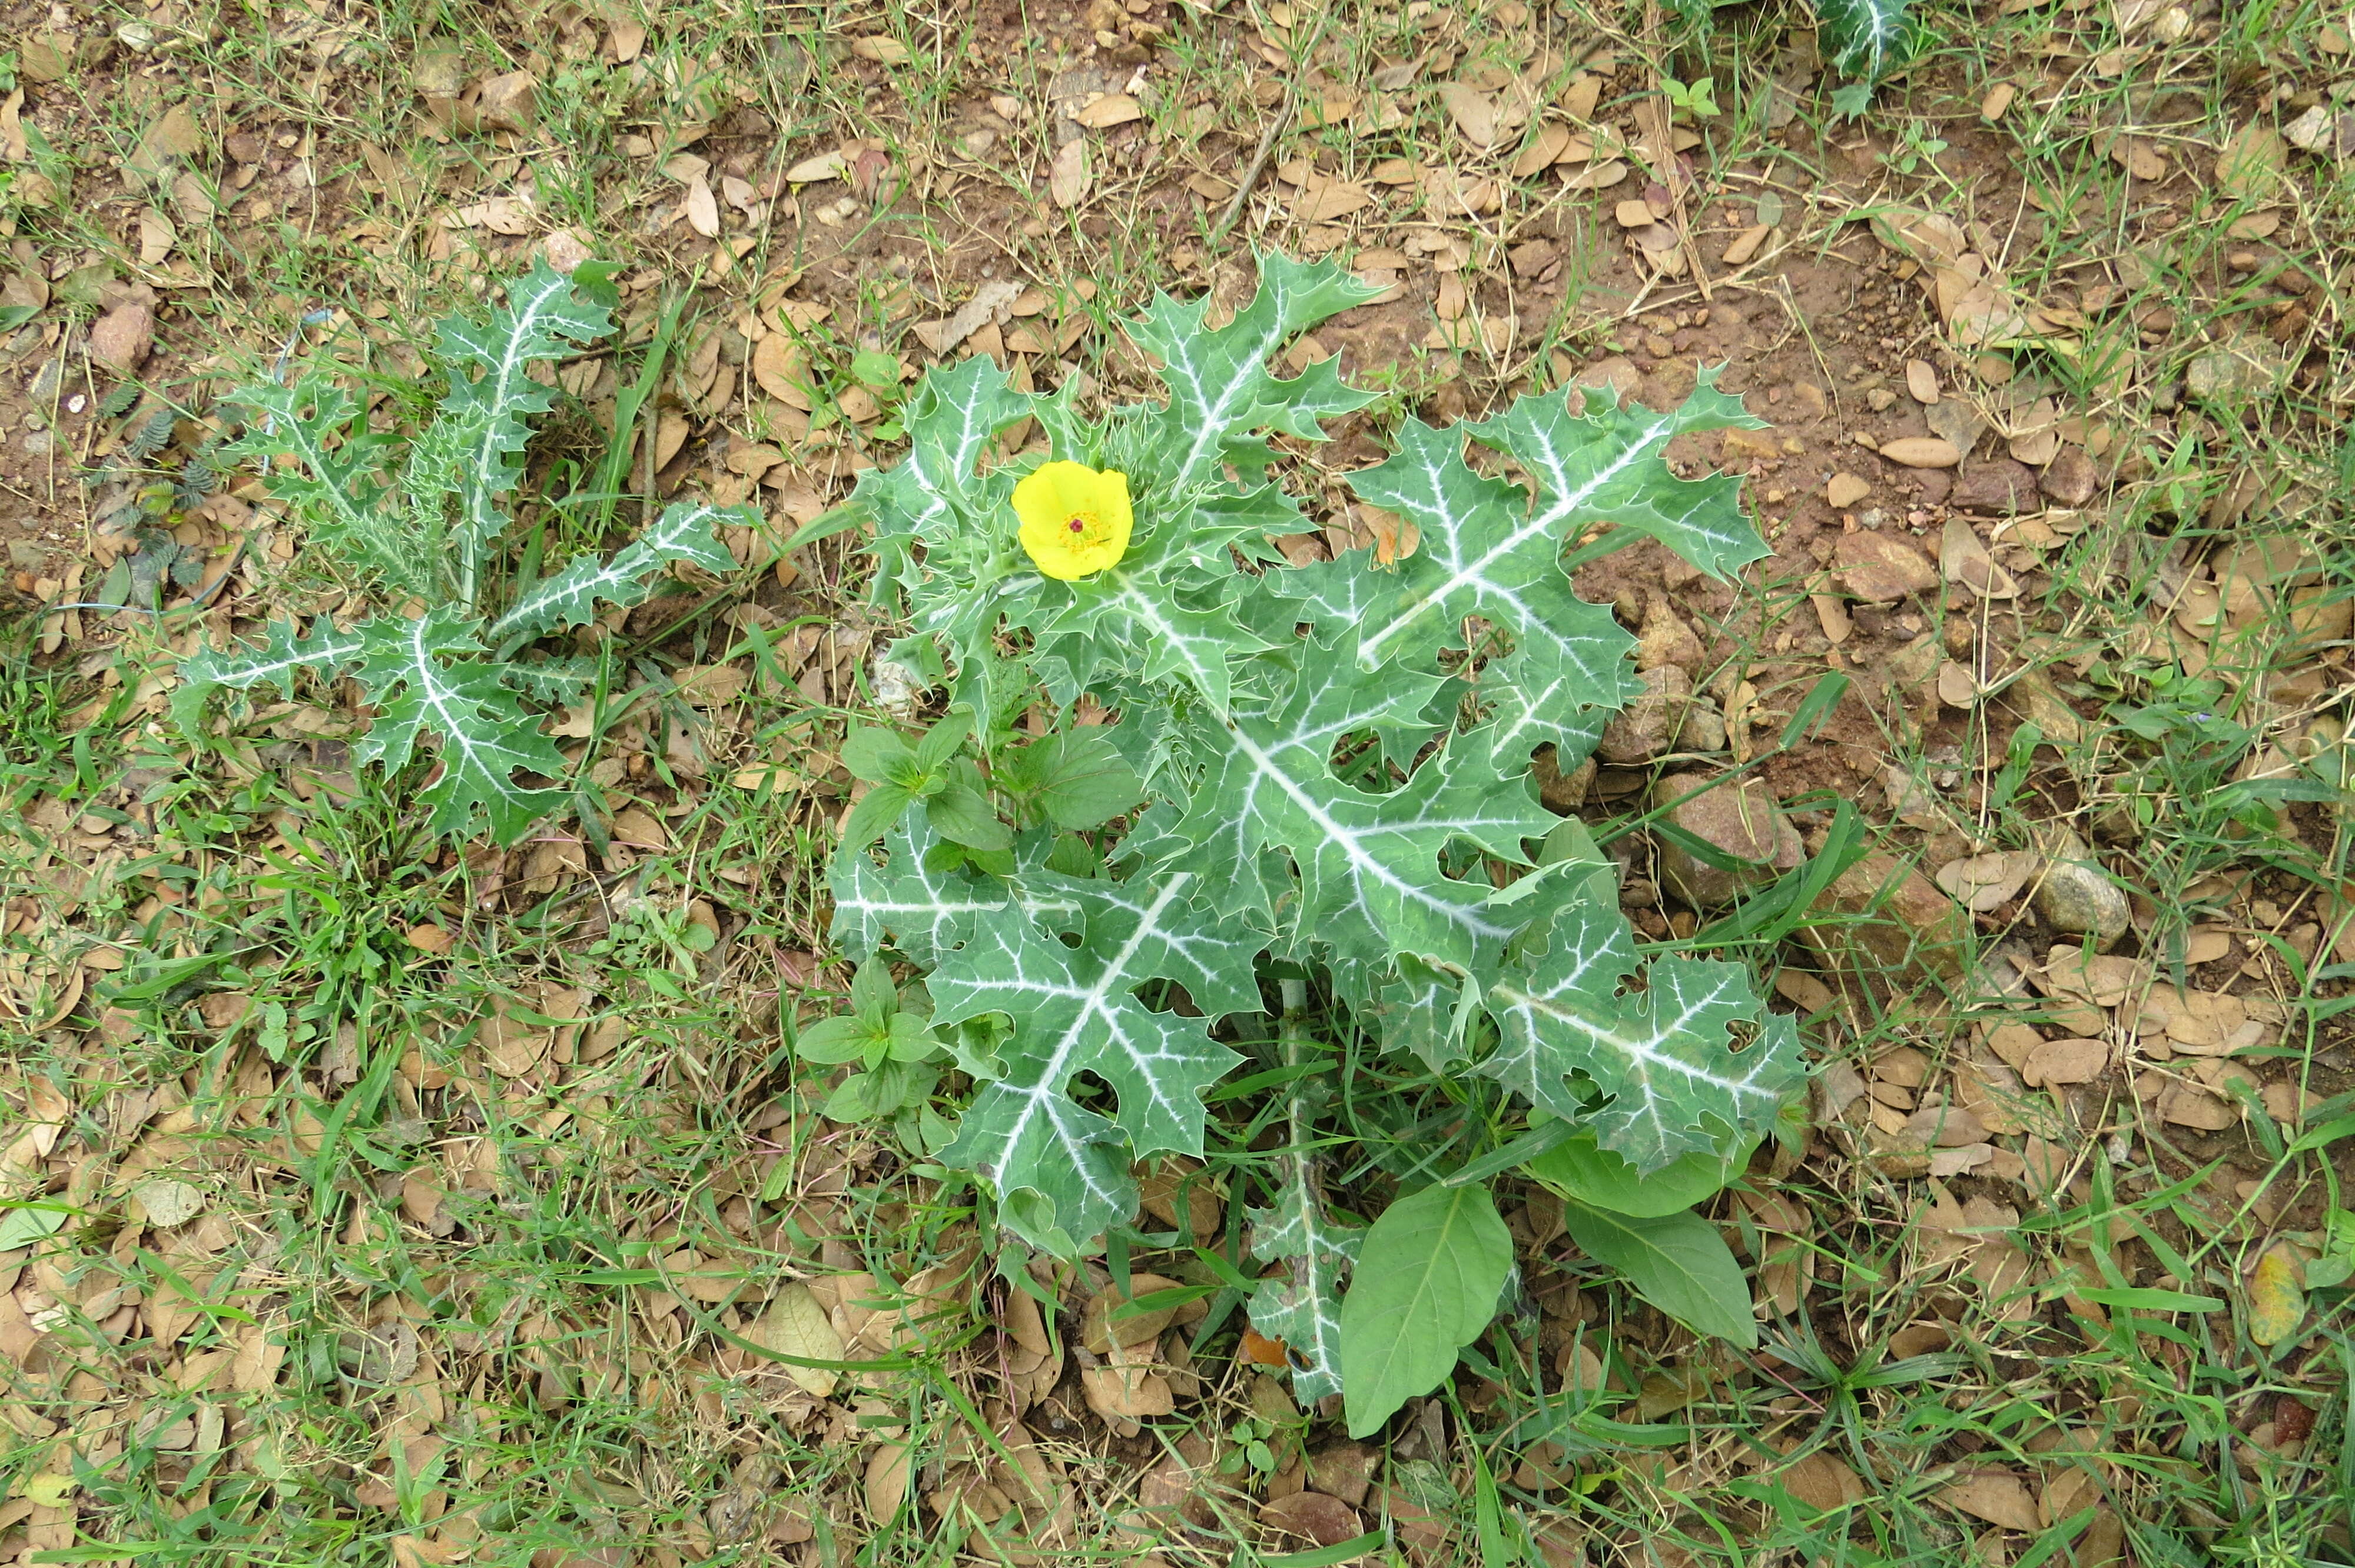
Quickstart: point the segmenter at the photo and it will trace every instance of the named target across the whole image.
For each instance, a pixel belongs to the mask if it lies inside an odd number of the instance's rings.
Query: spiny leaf
[[[1083,903],[1075,948],[1043,920],[976,920],[965,945],[943,959],[930,980],[936,1027],[997,1012],[1011,1017],[1015,1033],[1001,1052],[1006,1075],[976,1096],[943,1161],[986,1176],[1000,1192],[1000,1222],[1035,1245],[1072,1256],[1107,1228],[1133,1217],[1139,1199],[1129,1169],[1137,1156],[1166,1150],[1200,1155],[1206,1111],[1201,1096],[1241,1058],[1209,1038],[1209,1019],[1151,1010],[1135,993],[1150,980],[1184,984],[1204,1012],[1257,1004],[1249,990],[1252,959],[1264,943],[1194,905],[1194,877],[1181,873],[1124,885],[1051,878],[1046,885]],[[1071,1079],[1084,1070],[1109,1086],[1116,1102],[1109,1118],[1071,1098]]]
[[[404,766],[423,736],[438,737],[440,774],[419,798],[432,809],[428,827],[439,836],[471,835],[478,810],[496,842],[507,844],[566,798],[564,789],[518,787],[513,775],[525,770],[558,777],[567,772],[568,762],[484,653],[473,619],[456,606],[444,606],[415,620],[379,619],[358,627],[363,645],[358,676],[378,710],[369,728],[352,748],[356,762],[379,762],[389,771]]]
[[[886,945],[929,969],[967,940],[975,921],[1020,912],[1039,918],[1074,918],[1082,908],[1077,899],[1049,890],[1036,895],[1002,878],[983,875],[964,865],[943,872],[928,869],[925,857],[941,841],[921,812],[912,812],[884,836],[887,858],[879,863],[866,846],[846,845],[829,866],[829,885],[835,906],[832,938],[849,957],[863,960]]]
[[[1916,26],[1908,15],[1913,0],[1814,0],[1823,29],[1828,60],[1838,72],[1852,80],[1868,84],[1877,83],[1906,63],[1916,50]]]
[[[1140,346],[1156,358],[1170,397],[1164,408],[1141,410],[1135,417],[1154,438],[1138,445],[1150,455],[1150,469],[1135,476],[1146,488],[1174,491],[1218,481],[1230,463],[1251,483],[1265,469],[1271,452],[1255,432],[1269,429],[1308,439],[1322,439],[1319,420],[1362,408],[1372,396],[1340,383],[1337,358],[1320,361],[1290,380],[1276,378],[1266,366],[1271,356],[1295,334],[1341,311],[1364,303],[1378,291],[1330,262],[1298,262],[1275,252],[1259,256],[1259,285],[1252,302],[1221,328],[1205,328],[1208,296],[1186,303],[1160,294],[1129,331]]]
[[[1288,850],[1301,873],[1301,902],[1285,925],[1341,957],[1385,964],[1395,952],[1422,953],[1467,966],[1493,949],[1521,923],[1493,918],[1485,908],[1489,888],[1441,875],[1440,856],[1459,839],[1520,859],[1520,839],[1543,835],[1554,821],[1519,785],[1501,781],[1478,755],[1443,751],[1396,789],[1380,795],[1342,783],[1331,771],[1332,750],[1347,735],[1417,726],[1442,678],[1392,671],[1367,673],[1347,642],[1291,652],[1292,677],[1282,698],[1257,713],[1195,726],[1192,744],[1204,767],[1190,809],[1172,832],[1188,849],[1175,863],[1202,873],[1226,908],[1261,885],[1251,863],[1263,846]]]
[[[1359,630],[1358,657],[1369,669],[1391,662],[1432,669],[1441,650],[1462,646],[1464,618],[1477,615],[1502,629],[1515,643],[1511,662],[1484,672],[1484,682],[1511,681],[1527,694],[1515,707],[1561,715],[1565,725],[1581,725],[1583,709],[1616,709],[1635,692],[1626,657],[1635,642],[1604,608],[1580,599],[1559,560],[1571,524],[1613,523],[1657,536],[1712,571],[1726,573],[1764,552],[1739,510],[1738,483],[1726,476],[1694,482],[1678,480],[1659,459],[1669,440],[1687,430],[1756,423],[1705,374],[1693,397],[1673,414],[1609,408],[1573,417],[1561,395],[1523,397],[1498,418],[1444,432],[1412,419],[1401,427],[1397,454],[1348,478],[1363,498],[1412,520],[1421,534],[1417,550],[1391,569],[1377,566],[1371,549],[1349,552],[1337,562],[1280,574],[1274,590],[1298,599],[1323,625],[1346,616]],[[1517,459],[1531,476],[1536,495],[1473,470],[1463,455],[1465,433]]]
[[[607,309],[541,259],[527,275],[507,282],[506,303],[485,323],[459,315],[439,323],[438,348],[449,381],[440,418],[454,434],[459,517],[456,541],[462,581],[472,581],[482,552],[506,526],[499,502],[521,479],[521,455],[531,432],[527,418],[553,408],[555,392],[526,374],[531,362],[560,356],[570,344],[592,343],[613,330]]]
[[[882,564],[874,592],[882,599],[902,586],[913,566],[909,551],[920,542],[926,548],[925,576],[972,586],[1011,567],[1012,560],[995,561],[1011,551],[1015,526],[1010,512],[1011,474],[996,470],[986,477],[978,466],[996,435],[1033,412],[1036,399],[1010,388],[1000,368],[986,355],[975,355],[949,366],[932,368],[919,381],[904,413],[911,441],[907,457],[890,469],[868,469],[859,475],[852,503],[865,506],[878,520],[873,549]]]
[[[1248,1316],[1260,1333],[1284,1342],[1297,1359],[1291,1369],[1295,1398],[1305,1405],[1341,1390],[1339,1364],[1341,1277],[1359,1256],[1365,1228],[1337,1224],[1326,1212],[1305,1156],[1291,1159],[1289,1179],[1272,1207],[1247,1211],[1252,1228],[1249,1255],[1263,1262],[1286,1262],[1289,1277],[1263,1279],[1250,1300]]]
[[[1484,1002],[1501,1032],[1497,1047],[1475,1068],[1556,1115],[1592,1126],[1600,1142],[1644,1171],[1657,1170],[1685,1153],[1716,1150],[1729,1134],[1769,1124],[1785,1097],[1803,1081],[1795,1031],[1787,1015],[1765,1016],[1745,967],[1676,957],[1654,961],[1640,993],[1621,989],[1640,968],[1626,923],[1617,911],[1582,896],[1554,913],[1546,950],[1487,980]],[[1758,1037],[1736,1052],[1731,1032],[1736,1024],[1755,1026]]]
[[[375,547],[383,531],[381,506],[392,487],[384,471],[397,444],[390,436],[372,430],[357,400],[324,373],[313,373],[293,387],[263,383],[240,389],[234,399],[248,408],[246,434],[224,450],[224,457],[261,462],[270,491],[293,504],[319,542],[389,576],[393,588],[431,597],[437,589],[435,562]],[[275,461],[287,456],[298,461],[291,467]]]
[[[204,698],[218,690],[249,690],[267,684],[292,697],[294,675],[303,669],[330,678],[361,658],[366,641],[362,630],[339,630],[326,615],[315,617],[307,634],[290,620],[269,623],[260,646],[199,651],[182,662],[172,702],[176,723],[186,733],[197,732]]]
[[[760,514],[749,506],[722,508],[709,504],[673,503],[645,533],[605,561],[586,554],[530,588],[487,631],[494,642],[585,624],[594,618],[598,603],[627,608],[642,602],[652,592],[651,574],[672,561],[687,561],[714,572],[732,571],[736,563],[714,534],[719,524],[757,527]]]

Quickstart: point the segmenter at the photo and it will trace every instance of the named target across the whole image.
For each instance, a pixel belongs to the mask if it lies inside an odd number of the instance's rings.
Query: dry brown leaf
[[[1973,1472],[1942,1489],[1936,1496],[1946,1506],[2002,1528],[2033,1533],[2041,1528],[2041,1518],[2034,1499],[2022,1478],[2008,1470],[1989,1468]]]
[[[2029,1053],[2019,1067],[2023,1080],[2030,1088],[2089,1082],[2098,1077],[2107,1064],[2107,1045],[2096,1039],[2062,1039],[2041,1042]]]
[[[1070,117],[1078,123],[1091,129],[1105,129],[1142,119],[1143,110],[1137,99],[1126,93],[1108,93],[1097,97],[1072,111]]]
[[[1571,151],[1573,136],[1568,126],[1556,122],[1546,122],[1525,145],[1510,165],[1510,172],[1516,179],[1533,176],[1563,158]]]
[[[1902,466],[1927,469],[1953,468],[1960,462],[1962,455],[1953,443],[1938,437],[1905,437],[1884,443],[1878,449],[1881,456]]]
[[[844,1340],[807,1285],[794,1281],[783,1287],[745,1337],[773,1351],[815,1361],[844,1360]],[[822,1398],[830,1395],[840,1383],[839,1374],[834,1370],[785,1363],[782,1370],[806,1392]]]
[[[2229,198],[2260,206],[2283,200],[2290,194],[2287,171],[2288,149],[2286,140],[2270,126],[2253,121],[2230,138],[2213,168],[2218,185]]]
[[[868,1462],[864,1480],[865,1501],[870,1520],[879,1525],[887,1523],[897,1514],[910,1489],[912,1478],[912,1452],[908,1445],[900,1443],[881,1443]]]
[[[1965,906],[1979,913],[1990,912],[2015,897],[2039,866],[2035,856],[2025,853],[1998,852],[1951,861],[1938,869],[1934,878],[1939,886]]]
[[[1050,168],[1050,195],[1058,206],[1068,209],[1078,206],[1086,196],[1092,181],[1087,139],[1077,137],[1062,146],[1054,156]]]
[[[1142,1420],[1170,1414],[1175,1411],[1175,1396],[1167,1377],[1148,1365],[1106,1364],[1081,1371],[1082,1391],[1089,1407],[1116,1429],[1133,1436]]]
[[[1373,197],[1363,185],[1354,182],[1327,182],[1320,180],[1302,187],[1291,205],[1294,217],[1303,223],[1329,222],[1358,211],[1369,204]]]
[[[717,198],[706,177],[699,173],[687,184],[684,209],[690,226],[697,233],[708,238],[718,238],[721,231],[720,217]]]
[[[1457,130],[1476,150],[1486,151],[1494,146],[1501,132],[1497,101],[1465,81],[1444,84],[1439,95]]]
[[[1089,1299],[1082,1317],[1082,1340],[1088,1350],[1098,1355],[1108,1354],[1115,1341],[1124,1346],[1146,1345],[1156,1338],[1182,1311],[1179,1307],[1157,1307],[1141,1310],[1121,1310],[1134,1298],[1180,1287],[1180,1281],[1156,1275],[1138,1273],[1131,1274],[1131,1295],[1123,1296],[1116,1286],[1108,1286]],[[1199,1316],[1199,1302],[1192,1304]]]
[[[851,52],[859,58],[887,65],[907,64],[913,58],[909,47],[898,39],[888,36],[867,36],[853,39],[850,44]]]
[[[1776,1474],[1775,1478],[1796,1499],[1817,1511],[1827,1512],[1861,1500],[1868,1494],[1864,1483],[1852,1468],[1829,1452],[1819,1449],[1801,1457]]]

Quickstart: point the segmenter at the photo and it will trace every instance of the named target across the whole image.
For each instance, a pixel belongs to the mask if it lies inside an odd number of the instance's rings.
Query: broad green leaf
[[[1264,1278],[1258,1286],[1247,1308],[1252,1323],[1263,1335],[1284,1342],[1293,1357],[1292,1385],[1295,1400],[1305,1406],[1342,1388],[1339,1366],[1341,1277],[1357,1259],[1365,1227],[1338,1225],[1327,1213],[1305,1157],[1288,1160],[1289,1178],[1273,1207],[1247,1211],[1252,1226],[1250,1255],[1264,1263],[1284,1262],[1289,1266],[1286,1277]]]
[[[734,570],[736,562],[713,532],[718,524],[758,526],[760,514],[747,506],[722,508],[706,504],[674,503],[640,537],[607,559],[583,555],[527,589],[508,610],[489,627],[487,637],[496,642],[589,623],[600,604],[626,608],[643,602],[653,591],[652,575],[673,561],[685,561],[719,574]]]
[[[1380,1263],[1356,1270],[1338,1315],[1339,1361],[1348,1432],[1353,1439],[1374,1433],[1406,1400],[1434,1390],[1454,1368],[1462,1351],[1491,1320],[1512,1266],[1512,1241],[1485,1186],[1429,1187],[1393,1202],[1367,1232],[1359,1249],[1359,1258]]]
[[[1129,1169],[1138,1157],[1165,1150],[1200,1155],[1206,1112],[1201,1094],[1241,1059],[1209,1037],[1209,1023],[1221,1013],[1258,1006],[1251,963],[1264,941],[1209,915],[1192,901],[1194,878],[1182,873],[1129,885],[1093,884],[1039,874],[1038,885],[1082,906],[1078,920],[993,919],[975,922],[964,947],[943,958],[929,980],[939,1029],[993,1012],[1011,1018],[1014,1033],[999,1054],[1005,1075],[978,1094],[942,1161],[986,1176],[1000,1192],[1000,1221],[1034,1245],[1072,1256],[1109,1227],[1133,1218],[1138,1197]],[[1136,993],[1153,980],[1183,985],[1204,1017],[1153,1011]],[[1071,1098],[1072,1078],[1084,1071],[1109,1087],[1115,1100],[1109,1117]]]
[[[1009,753],[1001,762],[998,780],[1033,800],[1050,822],[1066,830],[1092,828],[1139,803],[1146,792],[1142,780],[1104,735],[1093,728],[1055,733]]]
[[[1755,1348],[1757,1337],[1751,1294],[1738,1262],[1713,1224],[1692,1212],[1641,1218],[1567,1200],[1563,1208],[1563,1224],[1572,1240],[1591,1256],[1620,1272],[1641,1297],[1697,1332],[1721,1338],[1745,1349]]]
[[[981,851],[1002,851],[1012,848],[1012,832],[999,820],[987,800],[977,792],[961,784],[953,784],[926,800],[926,817],[936,832],[951,842]]]
[[[505,304],[485,323],[459,315],[440,323],[437,345],[449,384],[437,422],[451,441],[444,449],[454,462],[458,503],[455,547],[463,598],[469,603],[484,550],[507,527],[501,500],[522,478],[522,453],[530,435],[529,418],[554,407],[555,391],[527,374],[530,363],[562,356],[573,345],[592,343],[613,330],[608,311],[542,259],[528,274],[507,282]]]
[[[1738,1176],[1754,1139],[1745,1140],[1732,1157],[1714,1151],[1685,1154],[1647,1173],[1612,1150],[1602,1148],[1592,1134],[1582,1130],[1523,1164],[1528,1173],[1583,1203],[1637,1217],[1655,1217],[1682,1212],[1715,1193]]]
[[[53,1234],[61,1228],[74,1212],[65,1204],[50,1202],[31,1202],[8,1205],[0,1211],[0,1252],[13,1251]]]
[[[894,783],[876,784],[860,798],[843,822],[840,832],[841,846],[846,850],[863,848],[900,821],[914,797],[906,787]]]
[[[1916,26],[1908,15],[1913,0],[1815,0],[1815,7],[1823,30],[1823,55],[1837,72],[1852,80],[1869,85],[1879,82],[1908,62],[1917,48]]]
[[[1769,1126],[1782,1101],[1804,1081],[1795,1030],[1786,1015],[1766,1015],[1745,966],[1672,956],[1652,962],[1638,993],[1622,989],[1640,968],[1626,923],[1616,908],[1582,897],[1555,912],[1545,950],[1488,978],[1484,1004],[1498,1024],[1499,1043],[1475,1068],[1554,1114],[1592,1127],[1601,1145],[1648,1172],[1689,1153],[1714,1153],[1730,1134]],[[1736,1051],[1734,1027],[1753,1031],[1756,1037]]]

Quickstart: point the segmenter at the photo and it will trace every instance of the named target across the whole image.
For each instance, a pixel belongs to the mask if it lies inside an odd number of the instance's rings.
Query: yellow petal
[[[1011,499],[1020,524],[1018,537],[1027,554],[1045,576],[1071,581],[1099,572],[1117,563],[1124,556],[1133,528],[1133,514],[1125,474],[1117,471],[1097,471],[1077,462],[1060,461],[1044,464],[1017,483]]]

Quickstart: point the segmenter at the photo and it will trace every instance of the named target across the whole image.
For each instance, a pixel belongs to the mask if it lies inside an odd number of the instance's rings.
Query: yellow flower
[[[1017,483],[1011,499],[1020,523],[1018,537],[1027,554],[1044,575],[1061,580],[1078,579],[1114,566],[1125,554],[1134,523],[1126,476],[1118,471],[1097,471],[1077,462],[1059,461],[1046,463]]]

